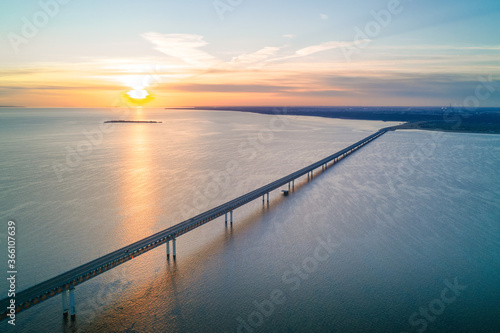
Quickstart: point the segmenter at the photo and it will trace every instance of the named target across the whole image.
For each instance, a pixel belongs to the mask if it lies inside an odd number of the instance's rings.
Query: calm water
[[[500,136],[407,131],[388,133],[323,173],[317,172],[313,181],[296,181],[295,192],[285,199],[275,190],[268,208],[259,199],[235,211],[233,228],[225,228],[222,217],[178,239],[178,261],[166,263],[164,246],[76,287],[77,320],[73,323],[62,321],[60,295],[16,316],[18,332],[165,332],[500,332]],[[0,211],[2,251],[0,258],[6,264],[5,249],[6,222],[11,218],[17,222],[18,290],[23,289],[163,229],[310,164],[390,124],[305,117],[277,117],[247,113],[149,109],[133,111],[127,119],[161,120],[163,124],[120,124],[103,128],[102,120],[124,118],[117,109],[0,109]],[[7,285],[4,279],[0,280],[1,298],[6,296]],[[0,324],[0,331],[14,331],[5,321]]]

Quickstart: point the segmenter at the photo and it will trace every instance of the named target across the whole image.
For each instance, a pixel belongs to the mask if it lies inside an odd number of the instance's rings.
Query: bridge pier
[[[294,191],[294,180],[292,180],[292,188]]]
[[[167,261],[170,257],[170,243],[169,245],[170,241],[168,239],[166,242],[166,251]]]
[[[274,182],[268,184],[226,203],[218,208],[208,211],[193,218],[166,229],[162,232],[143,239],[136,244],[145,244],[141,249],[129,254],[129,247],[125,247],[121,250],[109,253],[109,264],[102,266],[101,258],[93,260],[86,264],[72,269],[51,279],[38,284],[26,290],[19,292],[23,299],[32,300],[16,308],[16,312],[22,311],[62,292],[62,306],[64,319],[70,316],[74,321],[76,317],[75,294],[75,284],[83,282],[112,268],[117,266],[127,260],[142,254],[165,242],[167,259],[170,255],[170,241],[172,241],[174,262],[176,257],[176,237],[188,232],[204,224],[225,214],[226,228],[229,212],[232,226],[234,210],[255,199],[262,193],[264,203],[267,195],[268,210],[270,192],[287,184],[290,191],[290,182],[294,188],[294,180],[299,173],[303,177],[303,169],[299,169],[298,173],[293,173]],[[388,131],[387,129],[370,136],[361,144],[351,146],[334,154],[334,158],[328,157],[328,162],[322,164],[323,171],[328,168],[328,163],[333,161],[338,162]],[[316,162],[306,167],[308,180],[313,178],[315,169],[319,169]],[[0,310],[0,320],[7,318],[8,312],[5,307],[4,310]],[[40,295],[40,290],[49,290],[51,293]],[[0,303],[7,303],[5,299],[0,299]],[[89,272],[82,278],[82,272]],[[136,247],[131,244],[131,248]],[[232,209],[227,211],[228,207]]]
[[[174,237],[172,241],[173,249],[173,258],[175,261],[176,257],[176,240]]]
[[[62,294],[61,292],[62,299],[63,317],[63,318],[67,318],[68,316],[69,309],[68,296],[69,296],[67,290],[63,290]]]
[[[288,186],[288,191],[290,191],[291,185],[289,181]]]
[[[71,286],[69,291],[70,301],[70,315],[72,320],[75,320],[76,316],[75,299],[74,291],[74,287],[72,286]]]

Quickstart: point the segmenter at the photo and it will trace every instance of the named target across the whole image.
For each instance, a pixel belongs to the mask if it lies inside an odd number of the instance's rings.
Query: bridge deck
[[[155,248],[210,221],[215,219],[288,183],[338,158],[346,156],[387,132],[390,128],[385,128],[353,144],[342,150],[304,168],[221,205],[136,242],[54,277],[24,290],[16,294],[16,313],[26,309],[90,279],[102,273]],[[7,318],[8,311],[5,310],[10,302],[10,298],[5,298],[0,301],[0,320]]]

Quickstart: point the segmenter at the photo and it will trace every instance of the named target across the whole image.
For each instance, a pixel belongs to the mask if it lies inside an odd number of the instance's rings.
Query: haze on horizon
[[[490,81],[488,87],[500,92],[500,42],[497,37],[500,26],[500,2],[493,0],[474,2],[463,0],[446,1],[372,0],[364,2],[315,0],[307,1],[291,0],[263,1],[194,0],[189,2],[146,0],[139,3],[130,1],[27,0],[22,2],[1,2],[0,7],[0,105],[18,105],[32,107],[114,107],[122,96],[147,98],[147,106],[156,107],[255,105],[372,105],[397,106],[462,104],[467,97],[474,94],[481,81]],[[479,106],[499,106],[499,94],[493,94]]]

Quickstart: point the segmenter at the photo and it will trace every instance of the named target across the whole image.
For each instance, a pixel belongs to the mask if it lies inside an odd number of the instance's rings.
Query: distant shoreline
[[[272,115],[288,115],[311,116],[341,119],[403,122],[405,124],[394,126],[394,129],[413,129],[449,132],[472,133],[500,134],[500,108],[479,108],[473,111],[466,111],[459,109],[443,107],[291,107],[287,108],[269,107],[196,107],[195,110],[227,111],[247,112]]]

